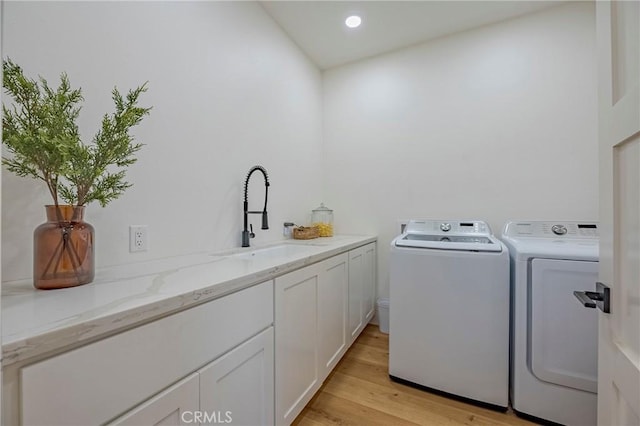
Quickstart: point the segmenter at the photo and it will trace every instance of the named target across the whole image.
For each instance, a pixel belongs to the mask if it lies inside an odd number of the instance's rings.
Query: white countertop
[[[228,294],[374,241],[376,236],[341,236],[308,240],[288,240],[261,247],[253,247],[216,253],[181,256],[97,270],[94,282],[83,286],[56,290],[35,290],[31,280],[2,283],[2,361],[4,366],[99,338]],[[308,246],[300,253],[279,253],[272,255],[251,257],[252,252],[284,243]]]

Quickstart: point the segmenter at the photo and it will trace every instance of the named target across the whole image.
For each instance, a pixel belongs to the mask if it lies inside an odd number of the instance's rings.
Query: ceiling
[[[560,4],[565,1],[486,1],[482,0],[462,1],[323,1],[260,1],[265,10],[322,70],[412,45],[446,35],[497,22]],[[344,24],[345,18],[354,14],[361,15],[363,24],[355,29],[349,29]]]

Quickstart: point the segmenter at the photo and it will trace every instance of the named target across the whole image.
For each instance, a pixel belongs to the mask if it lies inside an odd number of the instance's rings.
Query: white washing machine
[[[596,424],[597,393],[597,309],[585,309],[572,293],[595,287],[598,271],[598,232],[596,223],[560,222],[508,222],[501,237],[509,248],[511,256],[512,290],[511,405],[517,413],[566,425],[587,426]]]
[[[506,409],[508,404],[509,336],[509,256],[506,246],[493,236],[488,225],[481,221],[411,220],[403,233],[391,242],[390,283],[389,375],[394,380],[441,392],[497,409]]]

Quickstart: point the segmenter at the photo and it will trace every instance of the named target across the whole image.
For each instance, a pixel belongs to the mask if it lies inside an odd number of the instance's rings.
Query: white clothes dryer
[[[511,333],[510,394],[512,407],[518,414],[561,424],[583,426],[596,425],[597,391],[597,309],[585,309],[572,292],[595,287],[598,271],[598,231],[596,222],[508,222],[501,238],[509,248],[511,259],[512,328]]]
[[[392,379],[485,405],[495,409],[506,409],[508,405],[509,337],[509,256],[506,246],[492,235],[488,225],[481,221],[411,220],[403,233],[391,242],[390,281],[390,293],[389,374]]]

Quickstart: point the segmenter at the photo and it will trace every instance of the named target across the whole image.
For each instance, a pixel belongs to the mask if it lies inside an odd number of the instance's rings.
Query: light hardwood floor
[[[294,422],[295,426],[320,425],[361,425],[365,426],[426,425],[534,425],[532,423],[517,417],[511,412],[501,413],[471,405],[393,382],[388,378],[388,335],[381,333],[376,325],[368,325],[327,379],[320,390]]]

